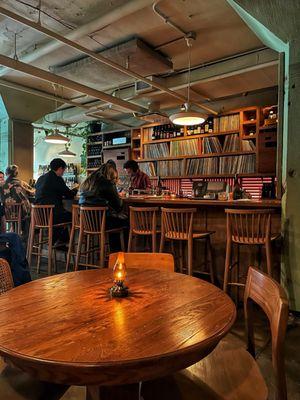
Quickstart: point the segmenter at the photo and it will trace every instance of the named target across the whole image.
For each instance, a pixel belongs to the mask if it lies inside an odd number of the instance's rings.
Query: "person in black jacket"
[[[80,193],[79,204],[83,205],[100,206],[105,206],[109,208],[106,215],[106,229],[110,229],[122,227],[128,227],[128,218],[123,209],[123,204],[116,187],[118,176],[116,169],[110,163],[103,164],[99,169],[87,177],[80,187]],[[119,251],[118,244],[116,246],[117,236],[110,235],[110,248]]]
[[[66,168],[66,164],[64,160],[57,158],[51,161],[50,166],[50,171],[47,173],[39,177],[36,183],[35,204],[48,205],[54,205],[53,216],[53,223],[56,224],[72,221],[72,214],[63,208],[63,199],[73,199],[77,193],[77,189],[70,190],[65,183],[62,177]],[[58,230],[54,230],[54,242],[62,234]],[[67,234],[64,233],[61,238],[61,242],[67,242]]]

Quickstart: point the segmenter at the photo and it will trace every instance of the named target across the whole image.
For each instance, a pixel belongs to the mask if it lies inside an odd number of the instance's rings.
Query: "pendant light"
[[[55,122],[55,128],[53,133],[47,134],[46,132],[45,142],[55,144],[65,144],[69,143],[70,139],[62,134],[63,133],[60,133],[57,127],[58,113],[58,105],[57,98],[55,98],[55,111],[56,115]],[[56,97],[57,95],[57,88],[55,84],[53,84],[54,94]]]
[[[68,145],[66,145],[65,150],[62,151],[57,154],[60,156],[69,158],[77,156],[75,155],[77,154],[69,150]]]
[[[47,134],[46,133],[45,142],[55,144],[65,144],[69,142],[69,139],[63,135],[56,129],[55,130],[53,133]]]
[[[187,102],[181,107],[181,111],[177,113],[173,114],[169,117],[172,123],[176,125],[189,126],[202,124],[206,120],[207,116],[198,112],[191,110],[190,103],[190,89],[191,59],[191,55],[192,37],[185,37],[188,48],[188,77],[187,98]]]

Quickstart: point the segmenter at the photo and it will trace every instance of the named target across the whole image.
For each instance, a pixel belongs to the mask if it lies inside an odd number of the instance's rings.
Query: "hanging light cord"
[[[191,74],[191,54],[192,40],[190,37],[186,37],[186,42],[188,49],[188,68],[187,85],[187,104],[186,108],[188,108],[190,103],[190,92]]]

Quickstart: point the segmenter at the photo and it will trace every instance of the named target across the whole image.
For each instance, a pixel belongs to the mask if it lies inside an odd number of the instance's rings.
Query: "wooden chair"
[[[57,246],[53,242],[53,228],[66,228],[70,226],[70,223],[53,224],[53,213],[54,205],[31,205],[31,221],[30,225],[28,245],[27,250],[27,257],[29,265],[31,265],[32,254],[37,256],[37,272],[39,272],[41,258],[42,256],[43,245],[44,247],[45,243],[48,247],[48,275],[51,275],[52,271],[52,262],[56,263],[55,253]],[[35,243],[35,237],[38,236],[38,239]]]
[[[5,215],[6,223],[8,224],[10,232],[14,232],[20,235],[22,230],[21,224],[22,222],[22,203],[6,203],[5,206]]]
[[[157,224],[157,213],[159,209],[158,207],[134,207],[130,206],[130,226],[128,246],[128,252],[132,251],[133,247],[133,239],[139,236],[150,237],[152,240],[152,252],[155,253],[156,251]]]
[[[227,236],[226,253],[224,277],[224,282],[223,287],[224,291],[228,291],[228,285],[239,287],[240,286],[244,287],[246,284],[239,282],[239,245],[258,246],[265,246],[266,252],[267,273],[272,277],[272,266],[271,243],[281,235],[271,235],[271,215],[276,211],[271,209],[244,210],[232,209],[225,209],[225,213],[227,214]],[[233,243],[238,247],[238,257],[236,262],[232,263]],[[236,270],[236,280],[229,281],[229,274],[235,266]]]
[[[194,231],[193,222],[193,218],[197,208],[185,208],[181,209],[171,208],[161,208],[162,213],[161,224],[161,233],[160,252],[163,252],[165,241],[170,239],[173,249],[173,241],[176,241],[180,243],[180,253],[181,263],[180,267],[181,273],[183,268],[182,263],[183,254],[182,247],[182,243],[186,242],[188,247],[187,266],[188,275],[193,275],[193,244],[194,240],[205,240],[205,257],[204,264],[210,268],[208,272],[204,270],[198,271],[199,273],[209,275],[211,282],[214,283],[214,278],[211,242],[210,237],[213,232],[198,232]]]
[[[127,252],[129,253],[124,253],[125,258],[124,258],[126,266],[130,268],[136,268],[155,269],[167,271],[174,272],[174,258],[172,254],[164,253],[133,253]],[[109,265],[108,263],[109,268],[113,268],[118,257],[118,253],[113,253],[109,255]]]
[[[75,240],[75,236],[78,231],[79,233],[80,227],[80,205],[76,204],[72,204],[72,223],[69,242],[67,257],[66,268],[66,272],[68,272],[70,264],[71,259],[72,255],[76,260],[75,256],[76,256],[75,246],[76,246]]]
[[[105,259],[105,243],[109,238],[109,234],[116,233],[120,235],[121,248],[123,252],[125,248],[124,239],[124,233],[123,228],[118,228],[106,230],[105,228],[107,207],[89,206],[80,206],[80,221],[79,238],[77,248],[75,270],[78,270],[80,261],[82,255],[86,256],[86,262],[81,264],[88,268],[88,267],[97,268],[103,268]],[[99,264],[92,263],[91,259],[99,252]],[[85,251],[81,251],[84,241],[86,238],[87,243]],[[95,238],[98,243],[95,244]]]
[[[0,257],[0,294],[1,294],[13,288],[14,286],[13,278],[12,275],[9,263],[4,259],[1,259]]]
[[[284,368],[284,341],[288,317],[288,304],[286,295],[280,285],[268,275],[250,266],[248,273],[244,297],[244,301],[248,347],[249,352],[244,348],[229,343],[225,337],[207,357],[190,367],[173,375],[171,384],[180,392],[180,397],[171,397],[183,400],[197,400],[201,399],[214,400],[266,400],[268,396],[268,389],[255,360],[252,356],[254,356],[253,316],[252,303],[257,303],[266,314],[270,322],[272,341],[272,362],[275,374],[276,386],[276,400],[286,400],[287,398]],[[145,394],[145,398],[155,398],[155,384],[159,390],[160,398],[169,399],[168,393],[171,385],[166,386],[166,396],[162,391],[163,385],[154,381],[143,384],[143,389],[147,394],[151,393],[152,397]]]

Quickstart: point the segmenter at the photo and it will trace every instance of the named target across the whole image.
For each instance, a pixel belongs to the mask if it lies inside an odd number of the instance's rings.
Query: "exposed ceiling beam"
[[[53,95],[48,93],[12,82],[7,81],[3,79],[0,79],[0,86],[8,87],[9,88],[27,93],[51,100],[56,101],[63,104],[68,104],[74,107],[87,111],[85,114],[89,117],[89,115],[95,118],[103,120],[105,122],[112,123],[120,126],[129,127],[129,125],[106,117],[97,112],[93,115],[89,112],[91,108],[90,106],[78,103],[75,102],[64,97],[58,96]]]
[[[98,99],[115,105],[123,109],[139,113],[143,113],[147,112],[147,109],[113,96],[107,94],[101,91],[91,88],[87,86],[60,76],[51,73],[38,68],[0,54],[0,64],[17,71],[45,81],[53,83],[90,96]]]
[[[46,28],[41,25],[21,16],[10,11],[0,6],[0,14],[4,15],[11,19],[31,28],[52,38],[76,50],[89,56],[97,61],[110,67],[122,73],[132,77],[135,79],[140,80],[176,98],[182,102],[186,102],[186,97],[169,89],[163,85],[148,79],[139,74],[132,71],[104,57],[100,54],[93,51],[81,45]],[[201,103],[195,102],[192,103],[212,114],[218,114],[209,107]]]
[[[74,40],[87,37],[114,23],[119,20],[136,12],[144,8],[152,5],[153,0],[130,0],[113,8],[110,6],[108,11],[102,10],[101,15],[83,25],[81,25],[77,28],[70,31],[66,34],[67,38]],[[44,44],[38,44],[35,49],[31,52],[22,56],[21,61],[30,63],[47,55],[60,48],[63,44],[54,39]],[[9,70],[9,68],[3,68],[0,72],[0,76],[4,76]]]

